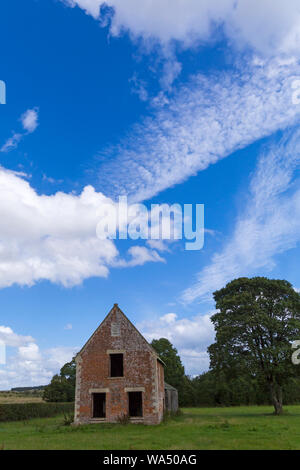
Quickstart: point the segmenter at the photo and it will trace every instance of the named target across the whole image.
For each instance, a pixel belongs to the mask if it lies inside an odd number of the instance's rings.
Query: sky
[[[167,337],[178,350],[188,375],[196,375],[209,369],[207,348],[214,340],[214,330],[210,318],[215,309],[212,293],[234,278],[260,276],[287,280],[299,290],[300,193],[299,174],[300,148],[300,6],[298,0],[143,0],[9,0],[0,6],[0,35],[2,56],[0,78],[6,84],[6,104],[0,104],[0,339],[6,346],[6,363],[0,365],[0,389],[45,384],[81,348],[116,302],[147,339]],[[100,213],[107,204],[116,204],[120,196],[126,196],[130,205],[143,203],[150,213],[152,204],[205,204],[204,245],[201,250],[186,251],[184,240],[125,240],[99,239],[96,229]]]

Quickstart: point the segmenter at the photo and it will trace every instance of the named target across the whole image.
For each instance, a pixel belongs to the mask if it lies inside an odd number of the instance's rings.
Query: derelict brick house
[[[164,409],[165,390],[164,379],[164,365],[155,351],[133,325],[116,304],[109,313],[76,357],[76,371],[75,424],[99,422],[117,422],[120,417],[128,414],[132,422],[140,422],[146,424],[158,424],[162,420]]]

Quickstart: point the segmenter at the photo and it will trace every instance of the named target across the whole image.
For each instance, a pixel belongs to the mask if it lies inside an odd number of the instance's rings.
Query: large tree
[[[228,283],[226,287],[214,293],[214,297],[218,311],[212,318],[216,332],[216,342],[208,348],[210,356],[210,365],[212,370],[226,375],[229,379],[242,375],[246,371],[267,384],[270,391],[276,415],[282,413],[282,388],[290,378],[299,375],[297,366],[293,365],[291,359],[292,352],[291,343],[300,338],[300,295],[295,291],[290,283],[284,280],[272,280],[262,277],[250,278],[240,278]]]

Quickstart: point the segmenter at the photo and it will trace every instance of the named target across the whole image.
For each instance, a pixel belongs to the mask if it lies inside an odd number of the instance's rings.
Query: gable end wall
[[[148,424],[156,424],[161,421],[163,414],[164,376],[164,369],[151,347],[133,326],[116,305],[78,355],[76,359],[77,366],[76,371],[75,423],[76,424],[93,422],[92,417],[92,391],[106,389],[106,422],[117,422],[119,417],[128,413],[128,390],[142,390],[143,396],[143,423]],[[122,352],[124,356],[124,378],[110,378],[109,373],[109,354],[113,352]],[[120,330],[120,335],[114,336],[118,331],[117,324]]]

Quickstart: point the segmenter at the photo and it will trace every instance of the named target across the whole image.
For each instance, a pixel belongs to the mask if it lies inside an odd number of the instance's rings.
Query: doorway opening
[[[142,393],[143,392],[130,392],[128,393],[129,399],[129,416],[132,417],[142,417],[143,415]]]

